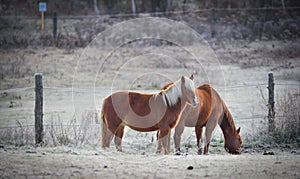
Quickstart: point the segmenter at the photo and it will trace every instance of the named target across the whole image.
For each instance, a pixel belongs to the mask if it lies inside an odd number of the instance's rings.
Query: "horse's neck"
[[[224,115],[221,123],[220,126],[223,132],[225,139],[233,135],[234,135],[236,129],[232,119],[232,117],[229,113],[228,111],[224,111]]]

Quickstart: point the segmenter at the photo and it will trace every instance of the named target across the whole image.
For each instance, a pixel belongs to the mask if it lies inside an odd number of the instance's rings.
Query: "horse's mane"
[[[226,118],[231,129],[235,132],[236,130],[235,124],[234,123],[233,118],[231,114],[224,101],[223,100],[215,90],[216,89],[211,88],[214,92],[215,96],[216,94],[218,98],[222,104],[224,112],[224,114]],[[223,119],[224,121],[224,118]]]
[[[175,106],[178,101],[178,99],[182,96],[181,89],[181,79],[178,80],[174,82],[171,82],[166,85],[162,88],[161,87],[160,91],[163,95],[163,98],[166,105],[169,104],[171,106]],[[185,80],[185,87],[189,89],[192,89],[193,87],[193,85],[191,85],[189,80],[185,77],[184,76]]]
[[[173,106],[177,103],[179,98],[182,96],[181,91],[180,81],[179,80],[175,82],[170,85],[165,89],[164,90],[160,90],[163,96],[164,101],[166,105],[169,104],[169,106]]]
[[[213,95],[216,95],[217,99],[219,99],[221,104],[222,104],[224,112],[224,114],[226,117],[228,122],[231,129],[235,131],[236,129],[233,119],[233,118],[227,107],[225,103],[220,96],[213,87],[212,87],[208,84],[204,84],[198,87],[197,88],[197,89],[202,90],[204,90],[211,93],[211,91]]]
[[[222,101],[224,112],[228,121],[229,124],[231,128],[235,133],[236,129],[233,119],[233,118],[227,107],[222,99],[221,98]]]

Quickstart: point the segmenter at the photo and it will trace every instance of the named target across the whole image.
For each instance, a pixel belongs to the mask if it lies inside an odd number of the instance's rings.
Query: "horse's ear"
[[[238,135],[240,132],[240,126],[237,130]]]
[[[194,78],[193,73],[190,77],[191,80],[195,79]]]
[[[186,82],[185,81],[185,79],[183,75],[181,78],[182,83]]]

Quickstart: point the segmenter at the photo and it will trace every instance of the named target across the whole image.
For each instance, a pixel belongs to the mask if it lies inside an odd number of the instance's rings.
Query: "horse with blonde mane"
[[[101,122],[101,128],[102,140],[101,144],[102,148],[109,147],[113,138],[113,136],[117,151],[122,151],[121,143],[124,132],[124,127],[127,126],[134,130],[142,132],[158,131],[158,144],[156,153],[161,153],[163,147],[165,155],[170,153],[170,132],[173,127],[175,127],[178,122],[181,111],[185,108],[186,104],[190,104],[194,106],[198,105],[198,101],[192,75],[190,78],[182,76],[179,80],[173,83],[163,90],[161,90],[154,94],[144,94],[135,92],[125,91],[116,92],[104,99],[102,107]]]
[[[198,154],[202,154],[201,141],[202,143],[202,133],[203,127],[206,127],[205,131],[204,154],[208,154],[208,150],[211,138],[212,133],[218,123],[220,126],[224,136],[225,141],[224,146],[226,151],[232,154],[241,154],[240,148],[241,149],[242,140],[239,134],[240,132],[240,128],[236,129],[232,116],[224,102],[216,91],[209,84],[205,84],[200,86],[196,89],[197,96],[198,94],[199,103],[197,107],[193,107],[188,104],[182,113],[179,121],[175,129],[174,139],[175,143],[175,150],[180,152],[180,144],[181,136],[184,130],[184,127],[195,127],[196,139],[197,140]],[[170,83],[165,86],[162,89],[168,88],[169,85],[173,85]]]

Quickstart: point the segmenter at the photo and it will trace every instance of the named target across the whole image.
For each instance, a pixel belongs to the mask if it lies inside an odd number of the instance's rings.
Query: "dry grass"
[[[61,115],[52,115],[50,124],[44,124],[44,137],[43,146],[80,146],[84,145],[93,146],[99,146],[100,140],[100,125],[98,121],[98,116],[96,112],[88,112],[82,115],[81,119],[79,120],[74,117],[70,121],[69,123],[64,123],[60,116]],[[2,129],[0,131],[0,144],[9,145],[21,146],[28,145],[34,145],[35,141],[35,135],[34,126],[30,125],[23,125],[20,121],[16,120],[17,127]]]
[[[0,144],[4,144],[13,145],[17,146],[32,145],[34,140],[34,131],[33,127],[29,126],[24,126],[20,121],[16,120],[17,127],[13,128],[9,128],[1,129],[0,132]]]
[[[83,114],[80,120],[74,116],[68,124],[64,124],[59,115],[52,115],[50,125],[45,130],[46,135],[44,140],[49,142],[46,144],[50,146],[55,146],[68,145],[77,146],[88,145],[95,146],[99,145],[100,141],[100,126],[98,122],[98,116],[96,112],[88,112],[85,114]]]
[[[300,101],[300,95],[299,93],[295,93],[287,92],[287,93],[283,95],[278,97],[276,109],[277,112],[275,118],[276,127],[275,132],[271,134],[274,139],[276,143],[296,143],[298,146],[300,143],[300,115],[299,111]]]
[[[271,133],[268,132],[268,120],[267,115],[263,120],[258,123],[252,124],[252,129],[257,129],[253,133],[253,135],[248,135],[244,140],[244,147],[260,147],[265,148],[263,147],[271,145],[273,146],[290,144],[294,145],[298,147],[300,146],[300,115],[299,111],[300,101],[300,96],[299,92],[297,93],[293,92],[289,89],[285,89],[286,92],[276,96],[275,101],[275,131]],[[261,89],[260,90],[261,100],[260,104],[263,109],[267,112],[267,99]]]

